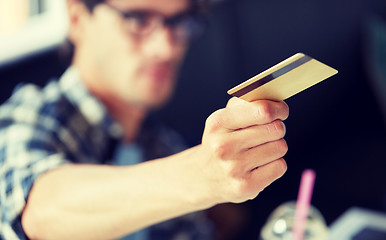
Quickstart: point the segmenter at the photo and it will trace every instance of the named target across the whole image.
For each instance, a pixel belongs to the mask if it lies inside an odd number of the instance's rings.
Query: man
[[[72,65],[58,81],[51,82],[42,90],[28,84],[22,87],[0,108],[1,220],[3,238],[58,239],[111,239],[123,237],[155,224],[187,214],[206,209],[220,203],[230,202],[237,203],[252,199],[272,182],[283,175],[286,170],[286,163],[282,158],[288,149],[284,140],[285,128],[283,122],[288,116],[288,108],[285,103],[262,100],[249,103],[236,98],[231,98],[226,107],[215,112],[207,118],[201,145],[179,152],[175,134],[166,133],[165,127],[158,128],[148,124],[148,117],[151,111],[165,103],[173,92],[177,72],[188,46],[195,17],[196,0],[117,0],[95,1],[67,0],[70,25],[69,36],[75,47]]]

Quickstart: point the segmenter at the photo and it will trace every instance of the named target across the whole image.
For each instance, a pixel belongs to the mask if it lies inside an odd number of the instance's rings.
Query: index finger
[[[248,102],[244,100],[234,97],[229,100],[222,117],[222,125],[226,128],[232,130],[236,130],[242,128],[246,128],[254,125],[258,125],[267,124],[272,122],[276,120],[284,120],[288,118],[289,114],[289,108],[287,104],[282,101],[258,100],[252,102]]]

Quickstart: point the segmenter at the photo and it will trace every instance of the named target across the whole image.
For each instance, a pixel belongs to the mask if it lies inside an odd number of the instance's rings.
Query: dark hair
[[[191,4],[190,8],[193,12],[200,13],[204,13],[209,7],[209,0],[189,0]],[[96,5],[97,5],[104,2],[106,0],[79,0],[82,1],[89,10],[92,11]]]
[[[85,5],[88,9],[92,11],[95,6],[105,1],[103,0],[81,0]]]

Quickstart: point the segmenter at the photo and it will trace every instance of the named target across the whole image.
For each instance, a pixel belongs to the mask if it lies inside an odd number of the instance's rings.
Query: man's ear
[[[71,41],[72,42],[76,45],[81,39],[85,29],[85,22],[89,19],[91,14],[82,1],[76,0],[67,0],[67,8],[69,24],[68,36]]]

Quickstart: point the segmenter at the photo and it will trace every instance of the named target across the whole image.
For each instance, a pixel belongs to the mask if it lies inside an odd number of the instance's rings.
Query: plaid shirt
[[[107,112],[103,104],[90,94],[81,81],[78,72],[73,68],[69,68],[58,81],[51,81],[42,90],[31,84],[19,87],[9,100],[0,107],[0,205],[1,209],[0,234],[0,239],[27,239],[21,226],[21,214],[33,184],[38,177],[45,172],[68,163],[119,164],[114,162],[113,156],[115,147],[122,137],[123,133],[122,129]],[[147,121],[144,125],[137,143],[144,153],[143,160],[147,160],[167,156],[183,150],[183,146],[178,135],[153,121]]]

